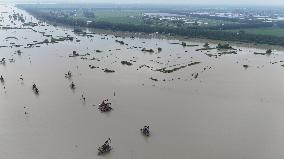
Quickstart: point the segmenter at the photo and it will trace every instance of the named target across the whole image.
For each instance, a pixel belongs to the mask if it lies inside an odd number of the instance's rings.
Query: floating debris
[[[145,52],[154,53],[154,50],[153,49],[149,49],[143,48],[142,51]]]
[[[95,66],[90,65],[89,64],[89,68],[91,69],[100,68]]]
[[[8,40],[9,39],[13,39],[18,40],[18,38],[16,37],[7,37],[4,39]]]
[[[123,42],[125,41],[116,40],[114,41],[122,45],[126,44]]]
[[[223,55],[232,54],[237,54],[237,52],[235,51],[226,51],[228,52],[224,52],[218,53],[219,56]]]
[[[194,76],[195,79],[197,79],[199,75],[197,72]]]
[[[73,51],[72,55],[69,55],[69,57],[76,57],[80,55],[75,51]]]
[[[254,52],[255,55],[266,55],[266,53],[264,53]]]
[[[121,61],[122,66],[123,65],[132,66],[133,64],[131,62],[125,61]]]
[[[158,81],[158,79],[151,77],[150,79],[154,81]]]
[[[107,68],[105,68],[104,71],[106,73],[114,73],[116,71],[112,70],[111,70]]]

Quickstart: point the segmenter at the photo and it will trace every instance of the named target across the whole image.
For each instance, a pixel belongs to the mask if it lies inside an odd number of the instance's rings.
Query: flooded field
[[[171,159],[175,158],[206,159],[278,159],[284,157],[284,51],[274,50],[267,54],[265,49],[251,47],[233,46],[229,49],[216,49],[217,44],[211,43],[204,46],[202,42],[171,40],[167,39],[127,37],[98,33],[89,31],[83,32],[74,32],[72,28],[54,26],[38,20],[25,12],[10,5],[0,5],[0,74],[3,78],[0,89],[0,158],[13,159],[89,159],[97,158],[120,159]],[[109,138],[111,138],[113,148],[109,154],[98,156],[97,148]],[[104,114],[98,110],[98,106],[105,98],[110,100],[113,111]],[[141,135],[140,130],[145,124],[150,126],[151,136],[145,137]],[[33,83],[39,89],[38,95],[33,89]],[[73,90],[70,86],[72,81],[75,86]],[[69,70],[73,76],[66,76]]]

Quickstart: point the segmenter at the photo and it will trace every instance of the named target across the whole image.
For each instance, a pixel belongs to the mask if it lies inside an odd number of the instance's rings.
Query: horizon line
[[[246,4],[242,3],[234,4],[223,4],[219,3],[211,4],[193,3],[172,3],[166,4],[158,2],[157,3],[153,2],[155,3],[134,2],[128,3],[130,2],[118,2],[120,3],[114,2],[71,2],[73,1],[65,2],[56,2],[52,1],[38,2],[32,1],[28,2],[8,2],[2,1],[0,0],[0,4],[91,4],[110,5],[145,5],[154,6],[158,5],[165,6],[173,6],[171,5],[178,6],[184,6],[185,8],[185,4],[187,6],[216,6],[239,7],[262,7],[275,7],[279,8],[280,7],[284,7],[284,4]]]

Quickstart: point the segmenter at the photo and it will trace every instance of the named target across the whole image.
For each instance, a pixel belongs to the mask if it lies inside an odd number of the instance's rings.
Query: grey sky
[[[48,2],[78,2],[82,3],[86,2],[91,3],[89,2],[96,3],[151,3],[160,4],[158,3],[165,4],[199,4],[206,5],[206,4],[210,5],[214,4],[233,5],[240,5],[244,4],[251,5],[284,5],[284,0],[0,0],[0,2],[16,2],[14,1],[21,2],[39,2],[43,1]]]

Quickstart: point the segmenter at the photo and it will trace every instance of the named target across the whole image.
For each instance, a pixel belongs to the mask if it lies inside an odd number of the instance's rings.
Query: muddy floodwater
[[[185,41],[187,46],[182,46],[182,41],[169,39],[114,36],[110,34],[98,33],[88,30],[84,33],[74,33],[73,28],[52,25],[38,20],[25,12],[11,5],[1,4],[0,9],[0,74],[4,78],[0,85],[0,158],[7,159],[92,159],[96,158],[119,159],[228,159],[280,159],[284,157],[284,51],[273,49],[271,54],[265,54],[266,50],[253,47],[232,46],[233,49],[222,50],[215,49],[216,44],[210,43],[208,47],[203,46],[204,42]],[[97,149],[107,138],[111,138],[112,152],[102,156],[97,155]],[[105,99],[109,99],[113,110],[107,113],[101,113],[98,109],[98,105]],[[140,130],[145,124],[150,126],[151,134],[148,138],[141,135]],[[35,93],[32,87],[35,83],[40,93]],[[73,74],[71,78],[66,78],[65,74],[69,71]],[[72,81],[75,85],[75,89],[69,88]]]

